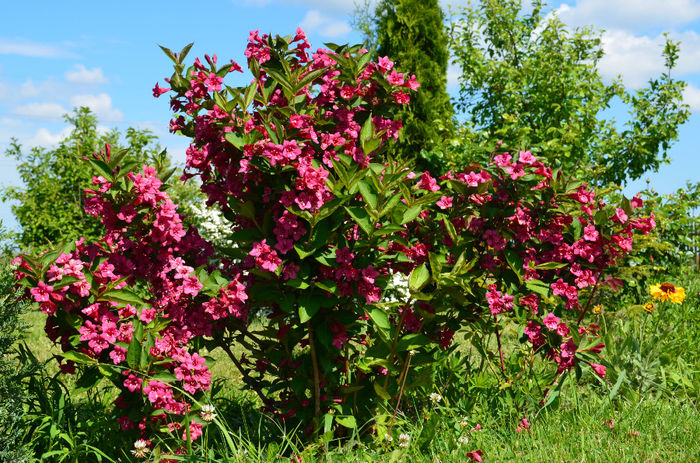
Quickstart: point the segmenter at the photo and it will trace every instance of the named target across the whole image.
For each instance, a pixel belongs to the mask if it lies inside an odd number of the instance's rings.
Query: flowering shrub
[[[170,128],[191,138],[185,177],[199,176],[208,204],[218,206],[230,224],[236,245],[217,256],[193,228],[186,231],[156,169],[127,167],[108,148],[90,161],[100,173],[86,196],[86,210],[102,220],[108,234],[96,244],[81,242],[36,258],[23,255],[19,272],[32,297],[49,316],[46,333],[63,347],[64,371],[73,372],[75,362],[94,365],[123,391],[117,404],[123,430],[137,428],[144,443],[160,430],[191,441],[201,434],[202,420],[193,413],[197,397],[210,386],[211,378],[201,348],[222,348],[242,374],[244,383],[259,395],[266,409],[283,420],[303,423],[306,432],[338,433],[373,422],[381,436],[407,393],[427,400],[434,391],[430,380],[437,354],[454,347],[457,330],[490,364],[494,359],[506,381],[516,380],[506,370],[501,335],[506,323],[520,328],[524,373],[538,356],[552,363],[552,374],[542,378],[545,386],[582,364],[604,377],[596,325],[583,322],[596,288],[606,282],[602,273],[631,248],[633,231],[649,232],[654,220],[631,217],[638,200],[617,206],[603,204],[583,182],[571,182],[526,151],[493,154],[489,165],[471,165],[438,178],[383,157],[386,145],[396,139],[401,126],[391,115],[419,86],[414,77],[397,72],[386,56],[373,63],[361,47],[336,46],[310,54],[303,31],[292,37],[283,38],[251,33],[245,53],[254,80],[245,88],[232,88],[222,83],[229,72],[242,70],[234,61],[218,68],[215,55],[184,70],[184,55],[165,50],[176,64],[169,88],[156,86],[155,96],[172,92],[171,105],[176,112]],[[408,292],[392,287],[398,274],[408,281]],[[234,345],[245,347],[245,354],[236,353]]]

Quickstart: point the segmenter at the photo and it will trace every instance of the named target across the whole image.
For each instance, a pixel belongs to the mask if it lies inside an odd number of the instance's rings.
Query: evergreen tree
[[[415,159],[419,170],[428,169],[432,171],[441,170],[432,158],[430,153],[440,146],[453,130],[453,109],[446,91],[448,54],[443,14],[437,0],[381,0],[377,6],[373,20],[375,36],[369,38],[376,42],[377,56],[387,56],[395,62],[395,69],[408,75],[415,74],[420,86],[419,91],[411,95],[411,103],[398,115],[404,124],[401,136],[401,142],[396,145],[394,150],[396,154],[406,159]]]

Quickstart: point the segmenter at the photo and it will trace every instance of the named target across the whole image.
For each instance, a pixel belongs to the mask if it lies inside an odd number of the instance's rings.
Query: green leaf
[[[301,78],[295,87],[296,93],[297,93],[305,87],[321,76],[327,71],[327,67],[322,67],[324,68],[317,69],[313,71],[308,72],[305,76]]]
[[[74,394],[79,394],[83,392],[87,391],[91,389],[97,385],[103,377],[100,372],[99,368],[92,366],[93,367],[86,368],[76,383],[75,387],[70,391]]]
[[[188,54],[191,49],[193,45],[193,41],[184,47],[178,55],[178,63],[182,63]]]
[[[406,230],[403,226],[390,224],[391,225],[386,225],[380,228],[376,229],[376,234],[380,236],[381,236],[402,231]]]
[[[422,207],[419,205],[415,205],[404,212],[401,222],[402,225],[412,221],[417,218],[421,211],[422,211]]]
[[[137,295],[129,290],[123,289],[118,290],[114,290],[108,291],[102,294],[98,299],[98,301],[111,301],[123,304],[130,304],[139,307],[145,306],[145,302]]]
[[[418,333],[413,333],[403,336],[397,343],[397,351],[407,351],[415,349],[426,345],[431,342],[429,338],[422,334]]]
[[[177,381],[177,379],[174,374],[171,373],[167,371],[162,371],[150,376],[148,379],[158,381],[164,383],[173,383]]]
[[[97,170],[100,174],[102,176],[106,179],[111,182],[113,181],[113,175],[112,171],[109,167],[104,161],[97,159],[92,159],[92,158],[88,160],[95,170]]]
[[[311,319],[318,311],[321,305],[321,301],[318,295],[309,295],[302,298],[298,301],[299,305],[299,314],[300,322],[304,323]]]
[[[93,364],[97,363],[97,360],[83,353],[78,352],[74,351],[70,351],[59,354],[63,359],[72,361],[79,364]]]
[[[378,396],[384,400],[388,401],[391,400],[391,395],[387,392],[385,388],[380,385],[379,382],[375,382],[373,385],[375,391]]]
[[[344,207],[356,223],[358,223],[365,233],[369,236],[372,231],[372,223],[370,218],[367,212],[364,208],[360,207],[348,207],[346,206]]]
[[[272,69],[268,67],[264,67],[265,72],[273,78],[289,95],[293,94],[294,90],[292,85],[284,74],[276,70]]]
[[[374,192],[372,187],[366,182],[363,180],[358,183],[358,187],[361,194],[364,200],[375,210],[377,209],[377,196],[376,192]]]
[[[379,215],[381,217],[392,210],[400,200],[402,198],[402,194],[400,193],[395,193],[387,202],[384,206]]]
[[[129,344],[126,355],[126,361],[130,368],[134,369],[138,368],[140,362],[141,352],[141,346],[139,341],[134,337]]]
[[[372,114],[370,113],[364,123],[361,130],[360,135],[360,140],[362,144],[369,140],[373,135],[374,130],[372,123]]]
[[[409,286],[410,290],[416,292],[421,290],[430,280],[430,273],[425,262],[411,271],[409,278]]]
[[[536,265],[532,268],[539,270],[546,270],[557,269],[562,268],[567,266],[569,264],[557,262],[546,262],[548,263],[544,263]]]
[[[225,134],[225,139],[230,143],[240,150],[243,150],[246,144],[244,139],[242,135],[237,132],[229,132]]]
[[[356,428],[357,425],[355,417],[351,415],[336,415],[335,417],[335,421],[342,426],[351,429]]]
[[[380,329],[387,330],[391,330],[391,325],[386,311],[376,307],[372,307],[368,312],[369,315],[372,320]]]
[[[302,248],[297,244],[295,244],[294,247],[295,250],[299,256],[301,260],[303,260],[307,257],[312,255],[316,250],[317,249],[312,249],[307,251]]]
[[[506,250],[505,254],[507,262],[509,266],[513,271],[522,285],[523,281],[523,276],[524,272],[523,265],[523,261],[521,257],[515,251],[511,250]]]
[[[547,297],[549,292],[549,285],[539,280],[533,279],[529,279],[524,282],[527,289],[535,293],[542,295],[543,297]]]

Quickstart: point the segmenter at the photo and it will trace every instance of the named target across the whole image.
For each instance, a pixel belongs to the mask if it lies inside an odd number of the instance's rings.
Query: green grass
[[[213,459],[195,458],[194,461],[269,462],[286,460],[292,455],[300,455],[304,463],[399,462],[469,462],[467,453],[480,449],[486,462],[689,462],[700,459],[700,413],[694,405],[657,397],[650,397],[636,404],[619,403],[617,408],[603,408],[603,399],[593,400],[585,408],[551,413],[532,420],[529,431],[517,432],[515,423],[486,422],[480,431],[469,431],[469,427],[461,428],[446,414],[439,422],[436,437],[423,448],[419,448],[418,442],[422,428],[421,424],[404,426],[401,431],[412,436],[407,448],[381,440],[370,442],[345,441],[342,445],[330,443],[323,448],[317,445],[304,448],[290,437],[280,437],[267,444],[248,439],[245,433],[232,435],[237,447],[225,452],[222,438],[210,437],[209,448],[217,448],[228,457]],[[458,441],[459,436],[467,436],[468,443],[461,446]],[[606,424],[613,419],[612,428]]]
[[[473,411],[466,428],[459,427],[462,411],[445,407],[434,412],[439,414],[434,437],[421,446],[424,417],[410,417],[398,420],[395,437],[401,432],[411,435],[409,447],[403,448],[377,437],[305,446],[293,431],[286,432],[258,411],[260,403],[254,394],[241,392],[240,374],[218,348],[209,354],[214,358],[213,377],[221,379],[222,387],[214,399],[220,419],[208,427],[206,446],[195,445],[195,454],[185,461],[210,462],[263,462],[286,461],[293,455],[301,455],[303,462],[468,462],[467,452],[480,449],[486,462],[681,462],[700,461],[700,412],[697,405],[698,351],[698,316],[700,304],[700,278],[695,274],[675,282],[686,287],[688,298],[682,306],[665,306],[661,325],[670,331],[657,344],[642,343],[636,350],[645,355],[645,347],[658,347],[659,366],[645,367],[619,342],[642,326],[650,335],[652,323],[640,324],[648,314],[627,306],[606,313],[612,342],[606,357],[613,361],[616,348],[629,378],[652,373],[658,376],[661,369],[685,377],[689,386],[678,387],[682,382],[669,382],[674,390],[624,384],[613,401],[604,396],[609,390],[590,379],[577,387],[570,385],[562,390],[560,407],[528,418],[532,425],[528,431],[516,432],[517,421],[504,421],[502,410],[482,405]],[[60,351],[46,337],[43,331],[46,316],[39,312],[30,312],[23,317],[31,328],[25,339],[39,360],[46,360]],[[90,441],[90,432],[83,432],[84,445],[93,445],[114,456],[116,461],[130,461],[103,441]],[[79,409],[89,409],[84,393],[72,398],[75,405]],[[469,443],[459,446],[459,436],[466,436]],[[483,426],[480,431],[468,431],[478,422]],[[685,372],[678,366],[677,359],[684,359]],[[611,367],[609,386],[613,385],[615,376]],[[62,378],[69,385],[74,378]],[[95,436],[105,435],[95,428]],[[54,370],[55,363],[51,362],[48,369]],[[606,424],[613,419],[612,429]]]

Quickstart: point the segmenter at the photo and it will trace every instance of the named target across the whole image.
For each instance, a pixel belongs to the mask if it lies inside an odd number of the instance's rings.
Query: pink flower
[[[491,284],[487,293],[486,296],[490,311],[494,315],[506,312],[512,309],[513,305],[514,296],[509,295],[496,290],[496,284]]]
[[[601,377],[602,378],[604,378],[606,374],[606,367],[603,365],[592,363],[590,363],[590,365],[597,375]]]
[[[620,208],[616,208],[616,211],[613,217],[612,216],[613,220],[624,224],[628,219],[628,217],[624,210]]]
[[[550,312],[543,318],[543,322],[546,327],[551,330],[556,330],[560,319]]]
[[[172,391],[170,386],[159,381],[151,380],[147,385],[143,387],[143,392],[147,395],[150,402],[155,403],[160,400],[167,400],[173,398]]]
[[[556,331],[560,336],[565,337],[569,335],[570,331],[570,330],[564,322],[557,324]]]
[[[266,244],[266,238],[260,242],[254,243],[249,255],[255,258],[254,261],[255,265],[273,273],[282,262],[275,251],[270,246]]]
[[[282,273],[283,278],[286,280],[295,279],[300,268],[300,267],[293,262],[290,262],[284,266]]]
[[[156,83],[154,88],[153,89],[153,96],[157,98],[161,96],[161,95],[170,91],[170,88],[160,88],[158,84],[159,83]]]
[[[49,302],[51,293],[53,292],[53,287],[46,284],[42,281],[39,281],[37,287],[30,290],[30,293],[33,295],[36,302]]]
[[[468,452],[466,454],[467,457],[477,462],[481,462],[483,461],[482,454],[483,456],[483,451],[479,449],[474,451]]]
[[[427,190],[432,192],[439,191],[440,189],[435,178],[431,177],[429,172],[425,171],[422,175],[420,180],[417,186],[420,189]]]
[[[402,73],[398,73],[395,69],[388,75],[387,80],[389,80],[387,81],[393,85],[400,86],[404,84],[404,80],[403,75]]]
[[[587,225],[584,229],[584,235],[583,233],[584,240],[594,242],[598,239],[599,235],[599,234],[594,225]]]
[[[183,280],[183,293],[195,296],[197,295],[199,291],[203,286],[194,275],[192,275]]]
[[[537,160],[535,156],[532,155],[530,151],[520,151],[519,154],[518,162],[525,164],[530,165],[534,164]]]
[[[512,156],[511,155],[507,153],[503,153],[503,154],[495,156],[494,159],[495,164],[499,167],[504,168],[505,168],[511,165]]]
[[[410,103],[410,97],[408,93],[401,91],[399,91],[393,94],[395,102],[399,104],[406,104]]]
[[[379,57],[378,60],[378,65],[384,74],[385,73],[389,71],[393,68],[394,64],[387,56],[383,56],[385,57]]]
[[[141,389],[141,384],[143,380],[132,373],[130,373],[128,377],[124,380],[124,387],[127,388],[131,392],[135,392]]]
[[[442,209],[447,209],[453,206],[453,197],[442,196],[440,200],[436,202],[436,205]]]

